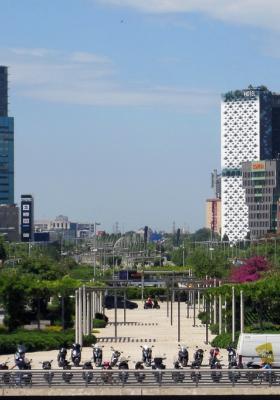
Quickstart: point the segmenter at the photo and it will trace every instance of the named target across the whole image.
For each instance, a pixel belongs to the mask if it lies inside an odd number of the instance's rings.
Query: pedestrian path
[[[138,309],[128,310],[117,310],[117,341],[115,341],[115,327],[114,320],[115,314],[114,310],[105,310],[106,315],[109,317],[109,322],[105,328],[98,328],[98,333],[96,333],[97,340],[103,348],[103,360],[110,360],[113,347],[122,352],[122,356],[129,357],[130,363],[130,368],[134,368],[134,363],[141,360],[142,351],[141,346],[147,345],[152,346],[153,356],[162,356],[166,358],[165,363],[168,368],[172,368],[178,353],[178,303],[173,303],[173,317],[171,322],[171,315],[170,302],[168,312],[167,312],[167,302],[160,303],[160,309],[150,309],[144,310],[142,302],[138,302]],[[203,364],[207,365],[210,346],[205,344],[205,336],[206,330],[204,325],[197,318],[194,322],[193,314],[193,310],[189,310],[189,318],[187,318],[187,312],[185,303],[180,302],[180,343],[188,346],[190,362],[197,345],[206,351]],[[41,369],[41,362],[47,360],[54,360],[53,367],[57,367],[56,360],[58,349],[57,350],[36,352],[27,354],[27,358],[32,359],[32,369],[36,368]],[[84,348],[82,350],[82,362],[89,361],[92,357],[92,347]],[[5,362],[9,357],[12,366],[14,355],[1,355],[0,362]],[[215,337],[209,333],[209,342]],[[226,364],[227,355],[224,350],[224,359]],[[124,315],[126,315],[126,324],[124,321]],[[68,358],[70,358],[70,351],[68,351]]]

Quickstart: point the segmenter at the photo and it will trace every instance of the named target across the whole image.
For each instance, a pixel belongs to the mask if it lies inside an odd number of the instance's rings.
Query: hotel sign
[[[265,171],[265,162],[253,162],[251,165],[251,171],[255,172],[258,171]]]
[[[244,98],[245,97],[255,97],[255,91],[253,90],[245,90],[247,91],[243,91]]]

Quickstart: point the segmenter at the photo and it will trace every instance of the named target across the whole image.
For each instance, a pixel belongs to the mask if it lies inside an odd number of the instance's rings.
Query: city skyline
[[[0,28],[1,65],[10,65],[10,115],[15,116],[15,179],[16,201],[19,205],[20,193],[31,193],[34,197],[36,219],[51,218],[62,213],[74,220],[100,220],[105,229],[110,230],[116,220],[128,230],[148,224],[152,228],[169,230],[174,220],[179,227],[187,226],[192,231],[204,226],[205,215],[204,201],[211,195],[210,172],[220,166],[220,94],[237,87],[257,86],[263,84],[279,92],[278,75],[279,56],[276,44],[279,35],[274,17],[279,7],[274,0],[261,14],[256,0],[254,15],[250,14],[247,3],[243,8],[238,1],[230,13],[225,1],[214,1],[211,8],[189,1],[172,1],[172,7],[161,1],[140,2],[126,1],[63,1],[55,5],[42,1],[28,0],[24,2],[3,0],[1,7],[6,17]],[[9,25],[10,19],[14,21],[13,27]]]

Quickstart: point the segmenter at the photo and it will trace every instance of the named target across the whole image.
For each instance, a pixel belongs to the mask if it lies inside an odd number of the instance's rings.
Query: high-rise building
[[[265,160],[267,161],[246,162],[242,164],[242,171],[243,187],[245,190],[245,197],[248,208],[248,219],[250,235],[250,239],[257,239],[263,237],[268,233],[276,233],[278,221],[277,205],[279,201],[280,191],[280,160]]]
[[[280,95],[272,93],[265,86],[255,88],[251,87],[245,90],[238,90],[226,93],[222,98],[221,111],[221,145],[222,193],[222,237],[226,234],[230,241],[237,241],[246,238],[249,230],[248,219],[248,207],[245,201],[245,191],[242,185],[242,163],[248,161],[266,160],[276,158],[280,152]]]
[[[220,235],[221,233],[221,199],[217,198],[212,198],[214,199],[207,199],[206,202],[206,223],[205,227],[211,231],[213,235],[216,234]]]
[[[0,204],[14,204],[14,119],[8,116],[8,68],[4,66],[0,66]]]
[[[19,210],[17,206],[15,205],[0,204],[0,235],[4,237],[4,240],[11,241],[15,241],[15,242],[19,240]]]
[[[33,241],[34,237],[34,205],[33,196],[29,194],[24,194],[26,195],[21,195],[21,241],[24,242],[29,242]]]

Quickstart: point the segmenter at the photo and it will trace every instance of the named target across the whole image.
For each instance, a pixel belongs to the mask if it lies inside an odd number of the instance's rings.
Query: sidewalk
[[[109,323],[106,328],[98,329],[99,333],[96,334],[97,340],[103,346],[103,360],[110,360],[111,356],[111,346],[123,352],[124,357],[130,357],[130,368],[134,368],[134,362],[141,360],[141,345],[153,345],[153,356],[160,355],[166,357],[165,363],[168,368],[172,368],[178,353],[178,343],[177,339],[178,329],[177,321],[178,309],[176,302],[173,306],[173,326],[170,325],[170,302],[169,305],[169,319],[167,316],[167,302],[160,303],[160,310],[152,309],[144,310],[141,302],[138,302],[138,309],[130,310],[126,310],[126,318],[127,324],[123,325],[124,310],[118,309],[117,314],[118,325],[117,326],[118,342],[114,341],[115,334],[114,317],[114,310],[105,310],[106,315],[109,317]],[[193,310],[190,310],[190,318],[186,318],[186,306],[184,302],[180,303],[181,326],[180,330],[181,334],[181,338],[180,342],[188,346],[189,350],[189,359],[191,362],[196,345],[207,351],[202,364],[208,363],[210,345],[205,345],[205,326],[202,326],[200,321],[196,318],[196,326],[193,328]],[[53,368],[57,368],[56,358],[58,353],[58,350],[31,353],[27,353],[27,357],[32,360],[32,369],[41,369],[41,362],[45,360],[53,360]],[[90,360],[92,356],[92,348],[82,348],[82,362]],[[10,359],[9,367],[13,366],[14,354],[9,356],[5,355],[0,355],[0,362]],[[227,359],[226,351],[222,351],[223,359]],[[215,337],[209,333],[209,342]],[[66,357],[70,360],[70,349]]]

